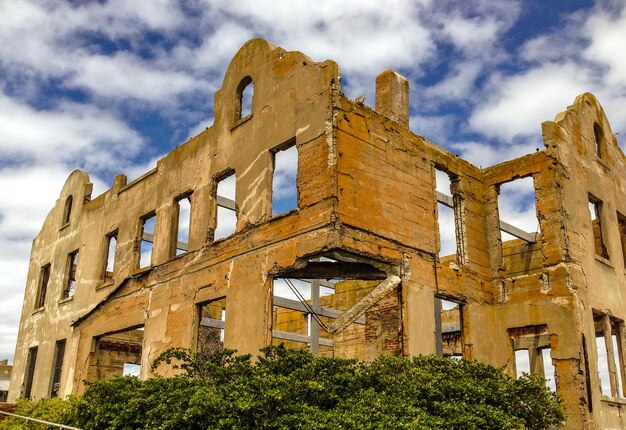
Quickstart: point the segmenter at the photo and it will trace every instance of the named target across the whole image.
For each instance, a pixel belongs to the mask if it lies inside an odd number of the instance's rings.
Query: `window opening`
[[[180,255],[188,251],[190,225],[191,217],[191,201],[190,194],[175,201],[176,211],[176,250],[175,255]]]
[[[216,351],[223,349],[224,337],[224,330],[226,318],[226,298],[220,298],[200,305],[199,317],[200,317],[197,340],[197,353],[202,357],[208,357]]]
[[[76,287],[77,264],[78,262],[78,250],[68,254],[67,261],[67,276],[66,280],[65,289],[63,290],[62,299],[73,297],[75,293]]]
[[[603,157],[604,138],[604,134],[602,129],[600,125],[596,122],[595,121],[593,127],[594,131],[594,135],[596,155],[599,157]]]
[[[122,372],[122,376],[132,376],[139,377],[141,368],[140,364],[132,363],[128,362],[124,362]]]
[[[618,224],[618,228],[620,236],[620,240],[624,265],[624,268],[626,268],[626,217],[618,212],[617,214]]]
[[[154,212],[147,215],[141,219],[141,234],[140,257],[139,268],[143,268],[151,266],[152,262],[152,257],[154,238],[156,223],[156,216]]]
[[[39,285],[35,308],[37,309],[42,308],[45,304],[46,297],[47,291],[50,275],[50,263],[41,268],[40,274]]]
[[[68,196],[65,202],[63,216],[62,226],[69,224],[71,216],[73,201],[73,196],[71,195],[69,196]]]
[[[441,262],[456,261],[458,253],[459,243],[461,239],[458,228],[458,224],[455,219],[455,202],[452,196],[451,183],[449,175],[445,172],[435,168],[436,178],[436,183],[439,237],[440,248],[439,255]]]
[[[394,276],[387,277],[382,271],[379,276],[365,276],[362,263],[339,262],[331,259],[316,259],[309,262],[305,268],[295,270],[287,277],[277,277],[273,279],[272,344],[284,343],[289,348],[308,350],[313,353],[326,356],[372,360],[381,355],[400,355],[402,350],[402,340],[399,278]],[[350,264],[357,264],[361,270],[357,273],[352,271]],[[323,272],[327,274],[323,278],[318,276]]]
[[[106,236],[107,244],[107,252],[105,266],[105,279],[111,279],[113,276],[115,263],[115,259],[117,244],[117,231],[110,233]]]
[[[589,201],[588,205],[591,219],[595,252],[596,255],[608,260],[609,256],[604,238],[602,226],[602,201],[590,194],[589,197]]]
[[[34,377],[35,370],[37,358],[38,348],[36,347],[30,347],[27,358],[26,371],[24,382],[24,388],[23,397],[27,399],[31,399],[31,394]]]
[[[236,231],[237,217],[235,198],[236,198],[236,175],[233,171],[229,176],[222,178],[217,184],[217,196],[216,200],[217,204],[217,214],[216,227],[214,237],[215,240],[221,239],[230,236]]]
[[[551,358],[551,348],[549,336],[546,325],[540,326],[533,326],[509,329],[509,335],[512,342],[516,377],[518,378],[524,373],[538,375],[546,379],[546,386],[552,390],[556,390],[556,386],[555,382],[556,376],[555,370]]]
[[[603,395],[622,398],[626,397],[624,390],[624,364],[621,334],[623,327],[623,321],[611,318],[609,314],[594,312],[594,323],[595,327],[598,374],[600,385],[600,390]]]
[[[122,376],[140,376],[141,371],[143,338],[144,332],[143,327],[137,327],[101,336],[96,339],[96,348],[91,360],[89,369],[88,380],[106,380]]]
[[[58,340],[55,345],[55,349],[53,365],[52,378],[50,390],[50,397],[58,397],[59,393],[62,372],[65,350],[66,344],[66,340],[65,339],[61,340]]]
[[[518,378],[521,377],[524,373],[531,374],[529,353],[528,349],[515,350],[516,377]]]
[[[546,386],[555,393],[556,391],[555,366],[552,361],[550,348],[541,349],[543,368],[544,377],[546,381]]]
[[[435,310],[436,332],[437,340],[436,347],[437,355],[448,357],[462,358],[462,317],[461,304],[459,303],[435,297]]]
[[[237,120],[244,118],[248,116],[252,113],[252,100],[254,92],[254,84],[250,76],[247,76],[242,79],[237,89],[236,104],[236,108]]]
[[[617,370],[618,394],[621,397],[626,397],[626,392],[624,392],[624,388],[623,384],[625,375],[624,374],[624,369],[620,362],[619,358],[623,356],[619,343],[617,335],[613,334],[611,338],[613,345],[614,356],[615,366]]]
[[[498,209],[504,267],[509,276],[515,276],[535,273],[541,271],[543,264],[541,252],[541,245],[536,241],[540,230],[539,222],[537,217],[535,189],[532,177],[526,177],[499,185],[498,200]]]
[[[273,152],[273,169],[272,192],[272,211],[274,215],[281,214],[297,208],[298,193],[296,183],[298,163],[298,153],[295,145],[295,141],[292,141],[291,146],[287,148]]]

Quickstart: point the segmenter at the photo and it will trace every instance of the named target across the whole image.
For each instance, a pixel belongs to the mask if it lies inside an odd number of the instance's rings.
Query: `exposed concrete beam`
[[[306,343],[310,343],[311,340],[309,336],[305,335],[288,332],[281,331],[277,330],[273,330],[272,334],[274,338],[286,340]],[[319,338],[319,345],[322,346],[330,346],[330,347],[334,346],[334,341],[327,339],[323,338]]]
[[[142,236],[142,240],[148,242],[153,243],[154,241],[154,235],[150,233],[146,233],[144,232]],[[176,247],[181,250],[188,251],[188,243],[180,241],[178,241]]]
[[[529,243],[535,243],[537,239],[537,233],[529,233],[501,220],[499,220],[501,230],[515,237],[525,241]],[[436,190],[438,204],[439,203],[451,208],[454,208],[454,204],[453,197],[447,195]]]
[[[276,306],[305,313],[310,313],[308,309],[301,302],[294,300],[281,297],[273,297],[273,305]],[[322,307],[321,307],[318,313],[318,315],[329,318],[337,318],[343,314],[343,311]],[[365,318],[366,317],[362,316],[353,321],[358,324],[365,324]]]
[[[399,285],[401,281],[400,277],[395,275],[391,275],[384,280],[365,296],[342,314],[331,324],[328,326],[327,330],[329,333],[336,334],[344,330],[360,316],[378,302],[387,294],[392,291],[395,287]]]
[[[535,243],[537,239],[537,233],[529,233],[514,226],[505,222],[505,221],[500,220],[500,230],[501,230],[511,235],[516,237],[529,243]]]
[[[201,320],[200,325],[202,326],[215,328],[224,329],[224,321],[216,319],[205,317],[204,316]]]
[[[288,278],[310,278],[333,279],[339,278],[348,279],[373,280],[383,279],[387,278],[385,273],[365,263],[338,262],[316,261],[311,261],[303,268],[294,270],[281,275],[281,277]]]
[[[440,203],[448,207],[453,208],[454,208],[454,204],[453,197],[445,194],[439,191],[436,191],[437,199],[438,203]]]
[[[218,195],[216,199],[217,201],[217,206],[223,207],[231,210],[236,211],[236,204],[234,200],[221,196]]]

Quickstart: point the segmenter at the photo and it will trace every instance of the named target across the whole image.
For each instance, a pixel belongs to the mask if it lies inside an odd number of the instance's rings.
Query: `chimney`
[[[386,70],[378,75],[376,79],[376,97],[375,106],[377,112],[399,123],[405,127],[409,128],[409,84],[407,79],[392,70]]]

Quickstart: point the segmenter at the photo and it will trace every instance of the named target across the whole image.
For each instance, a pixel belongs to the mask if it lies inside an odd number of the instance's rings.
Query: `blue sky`
[[[366,93],[366,104],[372,105],[375,75],[391,67],[411,80],[411,128],[419,134],[483,167],[542,148],[540,124],[571,105],[576,95],[590,90],[601,100],[618,138],[626,133],[626,10],[623,2],[479,0],[457,1],[392,1],[350,0],[336,1],[280,0],[269,2],[243,0],[58,1],[0,0],[0,255],[2,310],[0,314],[0,358],[12,358],[31,244],[68,175],[75,167],[88,170],[98,194],[111,185],[114,175],[123,171],[131,179],[152,168],[158,158],[211,124],[213,96],[234,53],[248,39],[261,36],[289,50],[300,50],[319,62],[331,58],[340,64],[345,94],[352,98]],[[532,224],[532,213],[520,207],[512,216]]]

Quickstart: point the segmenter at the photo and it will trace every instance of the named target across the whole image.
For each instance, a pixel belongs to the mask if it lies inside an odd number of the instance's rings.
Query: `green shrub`
[[[26,399],[18,399],[17,406],[13,413],[41,420],[58,423],[72,420],[71,416],[73,408],[72,400],[63,400],[56,398],[50,399],[43,399],[37,402],[32,402]],[[49,430],[50,426],[27,421],[20,418],[8,417],[0,422],[0,430],[18,430],[22,429],[31,430]]]
[[[543,380],[528,376],[514,380],[493,367],[476,363],[429,356],[412,358],[382,357],[369,364],[353,360],[314,356],[306,352],[279,347],[267,347],[253,364],[250,356],[236,356],[233,350],[221,351],[208,358],[201,358],[185,349],[171,349],[158,358],[153,366],[169,365],[182,371],[180,375],[172,378],[155,377],[144,381],[129,377],[90,383],[84,395],[67,402],[63,407],[67,411],[58,416],[64,423],[87,429],[345,429],[548,429],[564,422],[564,412],[559,398],[544,386]]]

